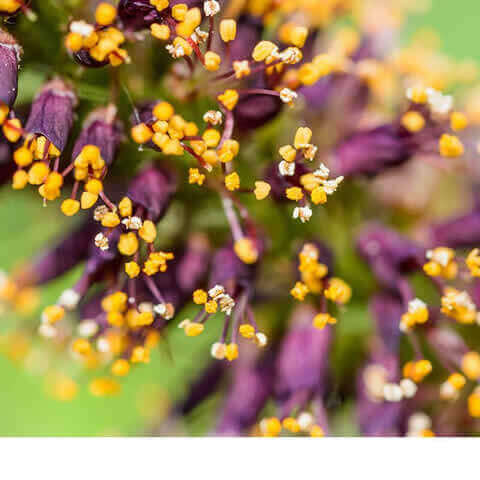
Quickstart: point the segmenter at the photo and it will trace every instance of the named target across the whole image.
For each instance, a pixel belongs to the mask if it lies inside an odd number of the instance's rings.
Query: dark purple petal
[[[434,247],[441,246],[445,246],[453,248],[472,248],[480,245],[480,210],[475,209],[471,212],[464,215],[449,219],[443,222],[432,226],[430,230],[430,244]]]
[[[328,357],[332,336],[331,326],[327,326],[322,331],[312,327],[312,320],[317,312],[310,306],[301,306],[295,310],[292,316],[292,325],[281,345],[276,362],[276,382],[275,389],[277,397],[281,400],[287,400],[290,396],[302,391],[316,392],[322,394],[326,388],[326,376],[329,363]]]
[[[129,186],[127,194],[136,207],[143,207],[146,211],[153,221],[158,221],[165,212],[176,189],[175,179],[171,172],[151,166],[148,166],[141,171],[132,181]]]
[[[371,314],[374,319],[377,333],[387,351],[395,355],[398,351],[401,333],[399,327],[401,316],[404,312],[404,308],[402,300],[396,296],[385,292],[376,295],[372,298],[369,305]]]
[[[0,133],[0,186],[7,182],[11,180],[13,173],[15,169],[15,164],[12,160],[12,150],[11,145]]]
[[[18,71],[21,52],[21,48],[12,36],[0,29],[0,103],[6,104],[10,108],[12,107],[17,97],[18,81]]]
[[[95,111],[90,114],[85,121],[84,126],[74,146],[72,157],[74,160],[78,156],[83,148],[87,145],[94,145],[100,148],[101,155],[107,166],[111,166],[114,160],[116,151],[122,137],[122,129],[121,125],[115,118],[109,109],[102,108]]]
[[[285,177],[280,174],[278,164],[276,163],[270,165],[266,170],[264,176],[264,180],[271,185],[271,194],[274,199],[279,202],[286,202],[290,201],[286,198],[285,189],[294,185],[300,186],[300,177],[309,172],[308,168],[302,163],[296,163],[295,170],[295,174],[292,176]]]
[[[236,38],[229,44],[231,61],[250,59],[253,50],[256,45],[261,39],[263,30],[263,26],[262,22],[259,18],[248,15],[242,15],[237,22],[237,31]]]
[[[57,148],[61,151],[65,148],[73,121],[73,109],[76,103],[76,97],[72,89],[59,79],[55,79],[44,86],[33,102],[30,114],[25,129],[30,133],[44,136]]]
[[[410,158],[411,152],[404,134],[401,130],[392,125],[388,124],[376,128],[356,133],[342,143],[337,149],[334,155],[334,161],[332,168],[336,175],[352,176],[361,174],[372,176],[377,174],[388,168],[402,164]]]

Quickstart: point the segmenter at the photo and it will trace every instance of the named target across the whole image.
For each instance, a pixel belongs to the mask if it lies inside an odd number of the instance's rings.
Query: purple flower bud
[[[97,229],[95,222],[88,220],[73,231],[69,233],[52,248],[50,248],[37,257],[20,276],[18,283],[22,285],[41,285],[61,276],[86,258],[91,250],[92,241]]]
[[[107,166],[111,166],[114,160],[116,151],[122,137],[122,124],[115,119],[115,107],[111,108],[105,108],[97,109],[88,116],[85,122],[82,130],[74,146],[72,157],[75,160],[82,150],[87,145],[95,145],[100,149],[101,155]]]
[[[272,392],[273,366],[272,358],[267,356],[259,360],[256,355],[247,349],[245,344],[242,348],[242,354],[235,364],[232,383],[229,390],[216,432],[218,435],[233,436],[245,434],[254,424]]]
[[[461,216],[449,219],[443,222],[432,226],[429,233],[429,243],[433,246],[445,246],[453,248],[472,248],[476,246],[480,243],[480,209],[474,209],[473,211]]]
[[[4,104],[11,108],[16,100],[18,84],[18,69],[22,50],[13,37],[2,30],[0,30],[0,104]]]
[[[387,124],[376,128],[359,132],[354,134],[343,142],[337,149],[334,155],[332,169],[336,175],[352,176],[365,174],[363,175],[373,176],[387,169],[401,164],[408,160],[412,153],[407,141],[408,137],[405,133],[405,131],[390,124]]]
[[[379,225],[370,225],[357,237],[356,246],[359,253],[369,265],[377,279],[381,283],[386,287],[397,291],[400,287],[402,275],[412,272],[421,267],[425,256],[424,249],[392,230],[390,230]]]
[[[25,128],[27,132],[46,137],[58,150],[63,151],[68,140],[68,136],[73,122],[73,109],[77,101],[74,91],[61,80],[57,78],[46,84],[33,101],[31,111]]]
[[[293,312],[292,317],[291,328],[282,342],[276,362],[276,381],[275,390],[277,398],[283,402],[287,402],[298,392],[306,392],[321,394],[325,393],[326,387],[326,378],[328,366],[328,357],[332,336],[331,327],[327,326],[322,331],[312,327],[312,320],[317,312],[312,307],[302,305]]]
[[[401,333],[399,327],[400,320],[401,316],[404,312],[404,308],[402,300],[396,296],[385,292],[376,295],[372,298],[369,305],[371,314],[374,318],[376,329],[378,336],[386,350],[393,354],[397,353],[399,346]]]
[[[133,180],[130,184],[127,192],[127,196],[133,203],[137,207],[142,207],[153,221],[158,221],[165,212],[176,189],[175,180],[174,176],[171,172],[152,166],[148,166],[141,171]]]

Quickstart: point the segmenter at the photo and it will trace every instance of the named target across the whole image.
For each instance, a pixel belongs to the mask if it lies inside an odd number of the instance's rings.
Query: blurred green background
[[[59,366],[79,380],[79,393],[71,402],[61,402],[46,394],[41,355],[30,354],[27,371],[3,355],[0,356],[0,436],[40,435],[136,435],[149,432],[151,427],[168,405],[181,395],[189,381],[199,370],[199,366],[207,361],[209,348],[219,329],[208,328],[203,336],[187,340],[180,329],[172,328],[169,333],[169,342],[153,354],[149,365],[138,367],[122,384],[122,394],[112,398],[95,398],[88,393],[87,386],[90,374],[67,364]],[[58,232],[68,227],[68,222],[59,216],[54,205],[44,209],[36,196],[17,192],[13,196],[8,186],[0,190],[0,220],[1,230],[0,269],[7,271],[22,259],[27,259]],[[480,59],[477,39],[480,5],[478,0],[433,0],[430,12],[411,18],[404,41],[421,27],[430,27],[439,33],[442,39],[441,50],[460,59]],[[365,335],[369,328],[369,322],[364,306],[353,303],[338,326],[338,337],[342,339],[334,353],[340,367],[351,357],[357,337]],[[218,406],[214,398],[188,420],[185,432],[191,435],[205,433],[207,414]],[[333,420],[333,434],[355,434],[351,407],[347,403]],[[54,301],[60,292],[75,280],[78,271],[48,287],[42,294],[42,303]],[[21,79],[20,92],[28,96],[37,87],[35,79],[26,70]],[[0,333],[8,330],[17,320],[3,314],[0,318]],[[39,320],[30,317],[25,326],[33,329]],[[167,353],[167,348],[175,353],[172,359]],[[58,357],[58,361],[64,362],[66,357]]]

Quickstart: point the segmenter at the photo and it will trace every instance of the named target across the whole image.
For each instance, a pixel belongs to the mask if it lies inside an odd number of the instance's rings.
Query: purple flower
[[[21,47],[17,43],[15,39],[10,35],[2,30],[0,30],[0,104],[4,104],[11,108],[16,100],[18,84],[18,73],[20,58],[22,51]]]
[[[363,175],[373,176],[383,171],[388,168],[402,164],[409,159],[412,153],[406,140],[406,137],[401,129],[391,124],[387,124],[382,126],[356,133],[339,145],[335,153],[332,169],[336,175],[350,176],[357,175]]]
[[[114,160],[116,151],[122,137],[122,127],[115,117],[115,109],[107,108],[100,108],[91,113],[84,122],[83,128],[73,148],[72,158],[76,159],[86,145],[96,145],[100,150],[101,156],[107,166],[111,166]]]
[[[384,286],[397,292],[402,286],[403,275],[422,267],[425,256],[424,249],[394,231],[378,225],[371,225],[365,228],[357,238],[356,247],[359,253],[369,265],[378,281]]]
[[[379,339],[382,343],[383,347],[389,352],[396,354],[398,351],[401,333],[399,326],[401,316],[404,312],[404,307],[402,301],[398,296],[385,292],[374,295],[369,304],[371,314],[374,320],[377,334]]]
[[[464,215],[452,218],[440,223],[434,225],[430,228],[429,235],[429,243],[433,246],[445,246],[453,248],[472,248],[476,246],[480,243],[480,209],[476,209]]]
[[[271,356],[266,356],[260,359],[253,351],[242,348],[242,354],[235,364],[232,381],[216,431],[217,435],[234,436],[245,434],[255,423],[268,398],[272,394],[273,364]]]
[[[73,109],[77,101],[76,97],[71,88],[62,80],[57,78],[46,84],[33,101],[31,111],[25,129],[28,132],[39,136],[43,136],[49,141],[61,152],[65,148],[73,121]]]
[[[174,176],[171,172],[152,166],[148,166],[141,171],[130,184],[127,192],[127,196],[133,203],[135,207],[143,209],[153,221],[158,221],[165,212],[176,189]]]

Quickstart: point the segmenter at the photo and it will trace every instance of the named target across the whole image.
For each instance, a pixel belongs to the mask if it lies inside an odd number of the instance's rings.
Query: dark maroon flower
[[[73,109],[76,104],[77,99],[72,89],[62,80],[57,78],[46,84],[33,101],[31,111],[25,129],[28,132],[39,136],[43,136],[53,144],[60,152],[65,148],[73,121]]]
[[[112,166],[117,148],[122,137],[122,130],[121,123],[116,120],[115,115],[115,108],[107,108],[109,107],[96,110],[89,115],[84,123],[83,128],[73,148],[72,158],[76,159],[86,145],[96,145],[100,150],[101,155],[107,166]]]
[[[148,166],[141,171],[130,184],[127,192],[127,196],[133,203],[135,207],[139,207],[143,209],[153,221],[157,221],[165,212],[170,202],[171,197],[176,190],[174,174],[153,166]]]
[[[18,73],[20,57],[22,50],[13,37],[2,30],[0,30],[0,104],[4,104],[11,108],[16,100],[18,84]]]
[[[452,218],[440,223],[434,225],[430,228],[429,237],[429,242],[433,247],[440,246],[445,246],[453,248],[472,248],[480,245],[480,209],[476,209],[464,215]]]
[[[327,326],[322,331],[312,327],[312,320],[316,313],[312,307],[302,306],[295,310],[292,316],[291,327],[281,345],[276,361],[276,381],[275,388],[276,396],[281,403],[293,406],[298,404],[296,398],[301,397],[302,404],[315,394],[324,394],[326,390],[326,377],[329,363],[328,358],[332,336],[331,327]]]
[[[272,356],[267,355],[259,360],[257,352],[250,351],[242,347],[242,354],[235,364],[232,381],[219,422],[215,432],[220,435],[231,436],[246,434],[255,423],[268,398],[272,394],[273,368]]]
[[[336,150],[332,169],[336,175],[350,176],[357,175],[366,175],[373,176],[383,171],[388,168],[402,164],[409,159],[412,154],[402,130],[395,126],[390,124],[386,124],[376,128],[359,132],[354,134],[343,142]]]
[[[410,273],[414,271],[422,266],[425,255],[424,249],[408,239],[400,235],[396,232],[378,225],[372,225],[368,227],[357,237],[356,246],[359,253],[369,265],[378,281],[384,286],[397,292],[402,286],[403,275]]]

